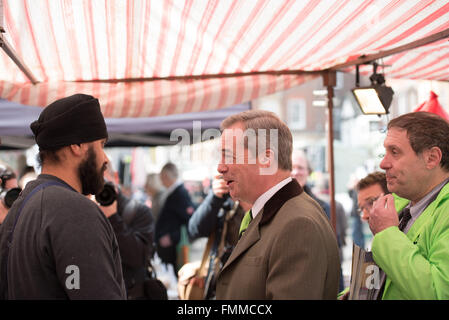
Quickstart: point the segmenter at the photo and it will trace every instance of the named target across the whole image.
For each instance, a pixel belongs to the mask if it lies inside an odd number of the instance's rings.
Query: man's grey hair
[[[292,169],[292,148],[293,142],[292,135],[288,127],[275,113],[262,110],[248,110],[228,117],[221,123],[221,130],[226,129],[238,123],[243,123],[244,130],[253,129],[257,138],[260,129],[264,129],[268,131],[273,130],[277,130],[277,138],[274,145],[270,145],[271,138],[266,139],[266,149],[270,149],[275,152],[278,160],[278,167],[281,169],[291,171]],[[264,150],[263,148],[259,148],[253,150],[255,155]],[[251,148],[248,144],[248,140],[245,137],[245,148]],[[268,132],[267,134],[268,138],[270,135]]]

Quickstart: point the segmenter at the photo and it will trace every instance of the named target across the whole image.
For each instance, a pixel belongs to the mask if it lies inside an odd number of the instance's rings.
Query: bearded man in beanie
[[[103,149],[108,136],[107,130],[98,100],[91,96],[82,94],[77,94],[54,102],[43,110],[38,119],[30,125],[40,150],[39,155],[42,171],[36,180],[29,182],[11,208],[0,230],[0,295],[5,299],[125,299],[126,296],[117,241],[110,223],[96,203],[84,196],[98,193],[104,185],[103,173],[107,166],[108,161]]]

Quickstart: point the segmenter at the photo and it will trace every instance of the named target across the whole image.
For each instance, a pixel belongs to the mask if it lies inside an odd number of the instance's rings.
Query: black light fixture
[[[378,74],[377,71],[378,64],[374,61],[373,66],[373,74],[370,76],[371,86],[361,87],[359,85],[359,65],[356,66],[356,87],[352,91],[359,106],[364,114],[375,114],[380,115],[389,113],[389,108],[391,104],[394,92],[391,87],[386,86],[383,74]]]

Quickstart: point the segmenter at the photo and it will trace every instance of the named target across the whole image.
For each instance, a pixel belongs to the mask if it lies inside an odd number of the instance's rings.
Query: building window
[[[306,103],[304,99],[300,98],[294,98],[288,100],[287,105],[287,120],[288,126],[292,129],[301,130],[306,129]]]

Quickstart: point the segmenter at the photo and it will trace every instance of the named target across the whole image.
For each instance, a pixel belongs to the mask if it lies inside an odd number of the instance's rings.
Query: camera
[[[9,209],[17,198],[22,190],[21,188],[17,187],[12,188],[8,189],[6,187],[7,181],[11,179],[15,179],[16,177],[15,173],[10,169],[0,165],[0,177],[1,181],[0,188],[0,201],[2,201],[5,206]]]
[[[0,189],[0,199],[8,209],[11,208],[11,207],[14,202],[18,197],[22,189],[17,187],[18,188],[4,189]]]
[[[227,201],[229,197],[230,199],[230,194],[228,193],[224,194],[223,193],[223,197],[224,201],[222,205],[223,210],[228,211],[232,209],[233,203],[229,201]]]
[[[104,185],[103,190],[97,194],[95,196],[96,201],[102,205],[103,206],[108,206],[112,204],[117,198],[117,193],[115,189],[115,185],[111,182],[107,181]]]

